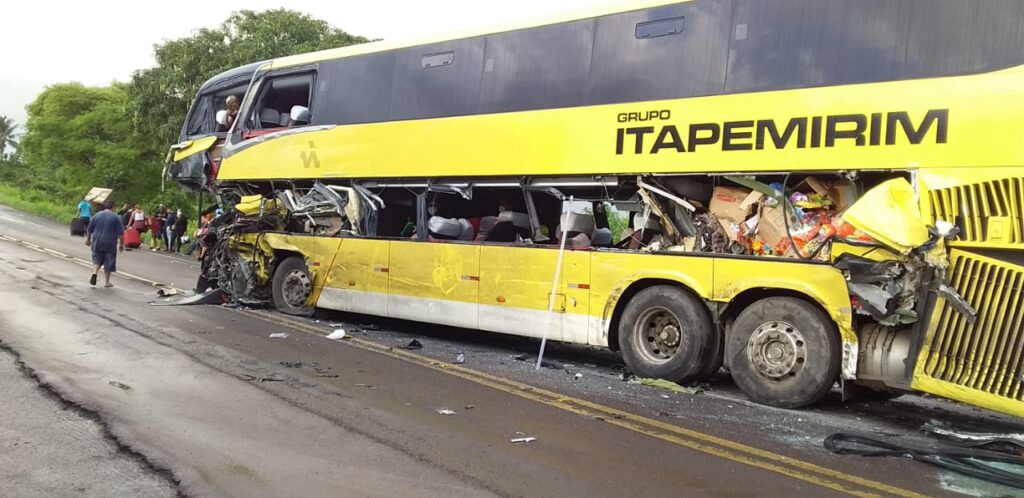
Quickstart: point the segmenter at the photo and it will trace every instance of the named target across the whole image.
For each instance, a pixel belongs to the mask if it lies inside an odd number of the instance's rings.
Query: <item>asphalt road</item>
[[[1024,432],[1020,421],[929,397],[906,396],[890,402],[841,404],[836,393],[818,408],[796,411],[773,409],[749,403],[723,373],[697,394],[677,393],[622,381],[620,359],[608,351],[563,345],[549,347],[549,368],[532,369],[537,341],[471,331],[337,313],[321,313],[314,319],[296,319],[268,311],[215,306],[157,307],[154,281],[187,289],[194,282],[198,266],[186,257],[138,250],[122,255],[113,290],[88,286],[88,249],[63,226],[0,207],[0,374],[0,395],[20,401],[0,407],[0,495],[86,495],[187,496],[476,496],[846,496],[1014,496],[1016,491],[945,473],[912,461],[834,455],[821,448],[824,437],[836,431],[849,431],[897,441],[923,441],[922,425],[934,421],[967,430]],[[88,466],[73,465],[58,451],[68,439],[67,451]],[[340,327],[349,337],[339,342],[322,337]],[[413,352],[401,348],[414,338],[425,346]],[[51,450],[24,451],[23,440]],[[534,437],[533,442],[513,443],[512,439]],[[452,364],[461,352],[466,363]]]

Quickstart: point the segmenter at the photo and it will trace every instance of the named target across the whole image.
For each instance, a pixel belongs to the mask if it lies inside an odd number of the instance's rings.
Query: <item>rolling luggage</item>
[[[124,233],[124,244],[126,248],[131,249],[136,249],[140,247],[141,243],[141,239],[139,231],[134,228],[127,228]]]
[[[78,217],[71,219],[70,228],[70,234],[73,236],[84,236],[86,232],[86,222],[83,218]]]

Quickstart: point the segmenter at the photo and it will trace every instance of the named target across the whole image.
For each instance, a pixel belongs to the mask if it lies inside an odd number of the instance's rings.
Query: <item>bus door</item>
[[[478,297],[480,274],[480,246],[470,243],[431,241],[391,241],[388,274],[388,317],[433,322],[465,328],[478,328]]]

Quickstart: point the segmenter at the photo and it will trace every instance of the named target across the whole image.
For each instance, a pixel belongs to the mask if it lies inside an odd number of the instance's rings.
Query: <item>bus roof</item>
[[[694,0],[619,0],[614,2],[546,17],[486,27],[482,27],[417,39],[397,40],[385,40],[283,57],[270,61],[270,70],[315,63],[321,61],[380,52],[384,51],[504,32],[550,25],[580,19],[585,19],[661,6],[688,3]]]
[[[230,87],[236,86],[243,83],[248,83],[255,71],[267,61],[253,63],[227,70],[212,77],[202,84],[197,94],[201,94],[208,93]]]

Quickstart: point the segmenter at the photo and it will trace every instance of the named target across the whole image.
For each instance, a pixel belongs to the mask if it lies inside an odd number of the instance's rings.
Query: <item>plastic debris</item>
[[[268,338],[275,339],[284,339],[289,337],[289,333],[271,333]]]
[[[438,409],[437,412],[438,413],[442,415],[449,416],[455,415],[457,413],[456,412],[450,409],[444,408],[446,409]]]
[[[533,442],[537,440],[537,438],[533,437],[516,437],[518,438],[514,438],[510,439],[510,442],[515,443],[529,443]]]
[[[340,328],[335,330],[330,334],[326,336],[328,339],[337,340],[345,339],[347,337],[345,329]]]
[[[127,391],[131,389],[132,388],[128,385],[118,381],[109,381],[108,384],[119,389]]]
[[[410,350],[418,350],[423,348],[423,344],[419,341],[416,339],[412,339],[407,345],[403,347],[403,349]]]
[[[583,378],[583,374],[581,373],[576,373],[574,376],[575,379],[579,379]]]
[[[465,354],[463,353],[459,353],[453,362],[453,364],[464,364],[465,362]]]
[[[638,380],[640,384],[681,393],[697,395],[703,393],[703,389],[699,388],[688,388],[667,380],[662,379],[642,378]],[[663,395],[662,397],[667,397]]]
[[[529,357],[530,356],[526,353],[519,353],[521,354],[514,355],[513,358],[514,359],[518,361],[526,361]]]

